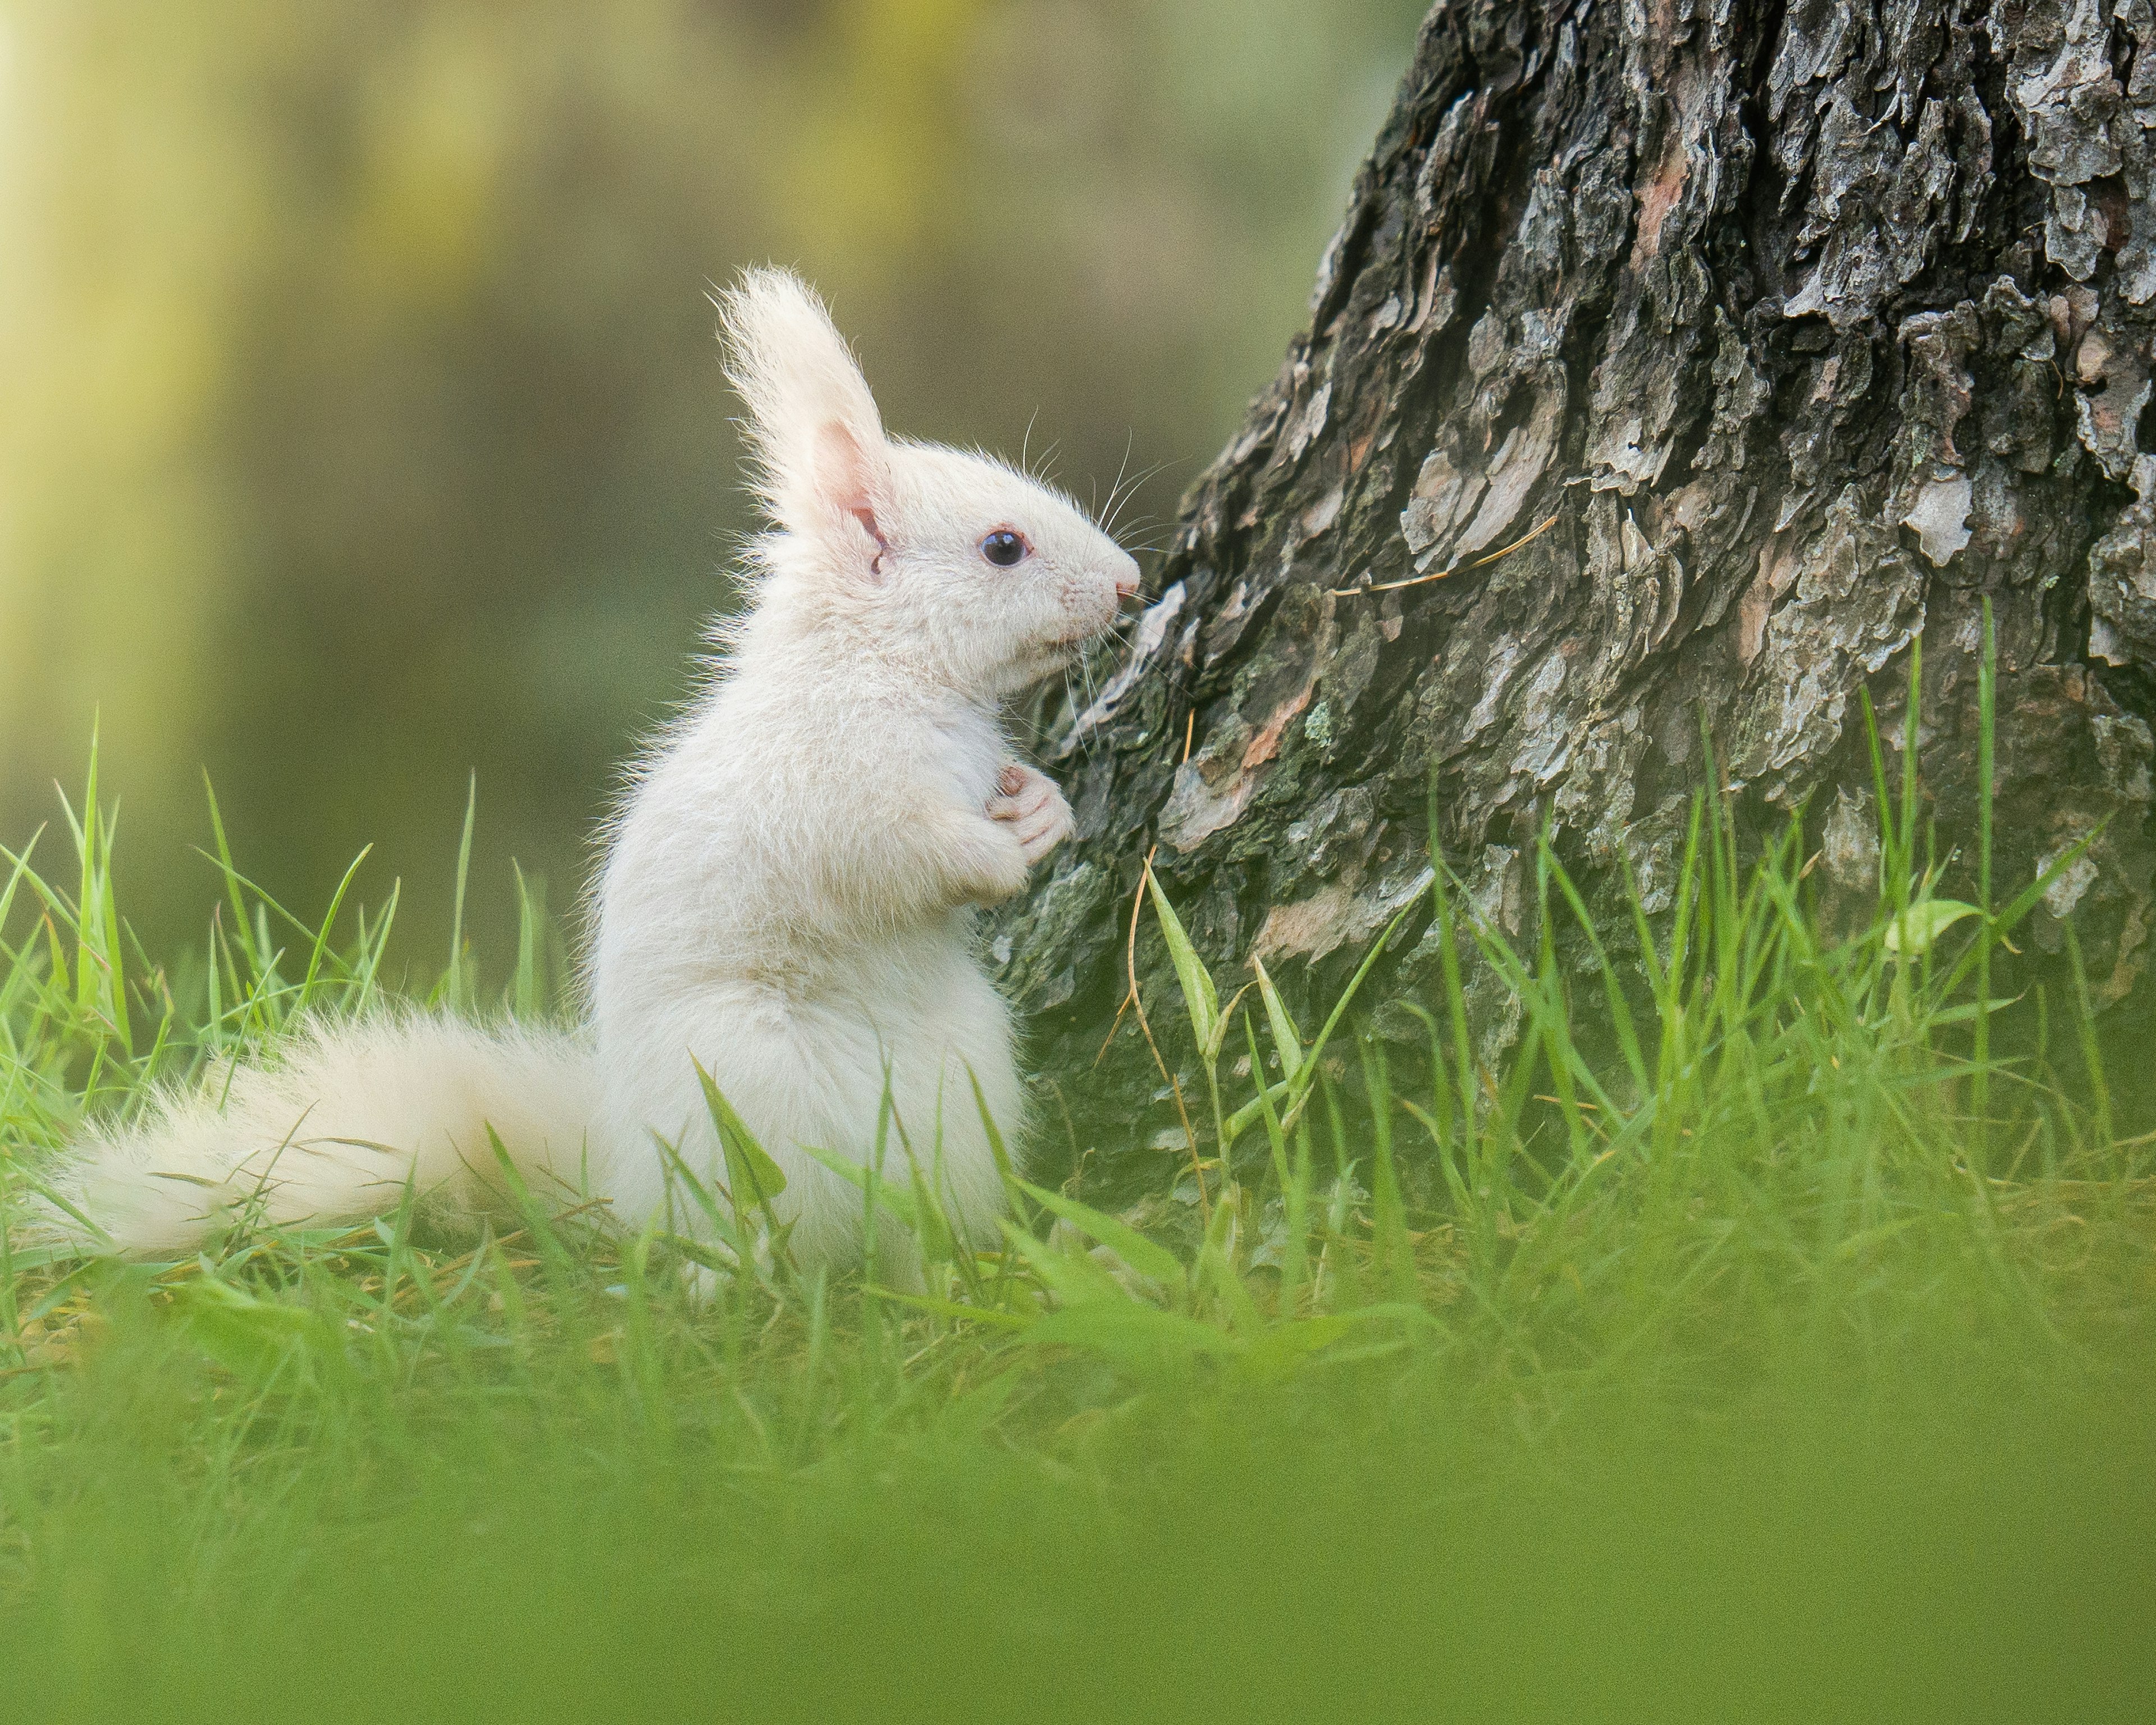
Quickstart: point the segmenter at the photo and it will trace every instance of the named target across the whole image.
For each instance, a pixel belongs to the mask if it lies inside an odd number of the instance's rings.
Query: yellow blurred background
[[[1409,53],[1424,0],[0,0],[0,841],[18,847],[44,821],[40,861],[58,864],[66,839],[54,781],[78,791],[98,718],[105,794],[120,796],[123,898],[150,942],[200,942],[218,880],[191,846],[209,843],[201,771],[213,778],[242,868],[295,910],[316,915],[359,847],[377,845],[355,892],[375,904],[403,877],[402,949],[445,940],[468,773],[479,783],[471,920],[496,976],[511,939],[511,857],[572,899],[616,762],[684,691],[700,618],[728,603],[731,543],[747,524],[706,288],[751,259],[795,263],[831,296],[896,430],[1004,449],[1056,443],[1058,476],[1082,499],[1130,465],[1168,465],[1142,500],[1158,516],[1217,449],[1301,321],[1317,260]]]

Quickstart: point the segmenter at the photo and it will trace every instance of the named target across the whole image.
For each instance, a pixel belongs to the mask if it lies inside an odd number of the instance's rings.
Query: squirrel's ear
[[[824,543],[850,562],[857,557],[869,572],[880,574],[889,495],[889,451],[876,407],[858,365],[815,292],[789,270],[751,268],[720,299],[728,350],[727,375],[747,403],[759,495],[779,525]]]

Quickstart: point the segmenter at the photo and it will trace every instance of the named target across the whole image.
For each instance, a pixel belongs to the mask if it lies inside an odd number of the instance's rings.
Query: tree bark
[[[1997,617],[1997,879],[2009,892],[2102,826],[2025,927],[2019,985],[2058,952],[2071,914],[2100,1006],[2147,994],[2152,925],[2151,732],[2156,696],[2156,458],[2144,452],[2156,301],[2156,9],[2148,0],[1440,0],[1319,273],[1309,326],[1235,439],[1188,494],[1151,605],[1122,665],[1050,742],[1081,835],[999,931],[1005,980],[1034,1024],[1036,1051],[1109,1170],[1160,1179],[1175,1115],[1131,1025],[1096,1060],[1124,988],[1129,911],[1147,853],[1218,976],[1258,955],[1320,997],[1428,878],[1428,817],[1476,903],[1516,937],[1534,940],[1532,843],[1545,824],[1620,945],[1627,868],[1650,914],[1666,910],[1694,788],[1718,780],[1755,842],[1801,812],[1827,913],[1872,901],[1876,814],[1860,691],[1870,691],[1895,781],[1911,652],[1922,643],[1920,784],[1952,893],[1972,898],[1981,604]],[[1136,957],[1154,1024],[1178,1017],[1172,973],[1148,917]],[[1435,955],[1411,927],[1369,1000],[1427,983]],[[1337,592],[1450,570],[1444,578],[1384,594]],[[1484,976],[1480,1007],[1501,1035],[1507,1004]],[[1548,521],[1528,545],[1474,565]]]

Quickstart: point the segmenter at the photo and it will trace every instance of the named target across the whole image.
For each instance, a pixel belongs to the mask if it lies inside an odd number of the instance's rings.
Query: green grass
[[[864,1211],[924,1242],[926,1292],[801,1272],[748,1194],[771,1173],[717,1096],[732,1189],[680,1184],[680,1209],[762,1265],[699,1304],[680,1272],[709,1249],[540,1197],[482,1240],[430,1239],[413,1204],[367,1228],[231,1234],[190,1262],[126,1266],[21,1253],[0,1266],[0,1717],[1071,1718],[2123,1719],[2145,1712],[2156,1656],[2146,1614],[2156,1591],[2156,1194],[2148,1145],[2116,1110],[2086,1000],[1990,1002],[1988,954],[2030,910],[2039,882],[1969,907],[1936,896],[1911,788],[1887,796],[1880,900],[1867,928],[1830,943],[1809,909],[1799,834],[1747,861],[1717,804],[1699,803],[1675,906],[1599,968],[1559,962],[1565,919],[1605,952],[1553,855],[1538,857],[1541,939],[1523,952],[1469,914],[1441,869],[1428,923],[1442,979],[1414,1050],[1364,1034],[1356,988],[1312,1034],[1260,973],[1225,999],[1152,887],[1183,999],[1146,1000],[1148,1034],[1199,1053],[1192,1158],[1127,1217],[1017,1178],[1004,1250],[959,1252],[927,1194],[934,1147],[889,1141]],[[252,888],[214,831],[225,896],[191,966],[161,970],[126,932],[94,781],[69,824],[68,885],[10,858],[0,897],[0,1166],[20,1193],[81,1117],[135,1107],[152,1078],[219,1070],[314,1014],[349,1013],[400,992],[384,968],[393,916],[341,900],[311,928]],[[560,991],[558,945],[528,894],[515,973],[489,988],[461,942],[429,995],[471,1011],[544,1014]],[[1494,966],[1523,1006],[1515,1048],[1486,1058],[1461,978]]]

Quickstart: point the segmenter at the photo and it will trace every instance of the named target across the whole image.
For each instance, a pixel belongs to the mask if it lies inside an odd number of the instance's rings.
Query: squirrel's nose
[[[1127,599],[1137,596],[1140,585],[1140,573],[1135,561],[1125,557],[1122,567],[1115,576],[1115,585],[1119,599]]]

